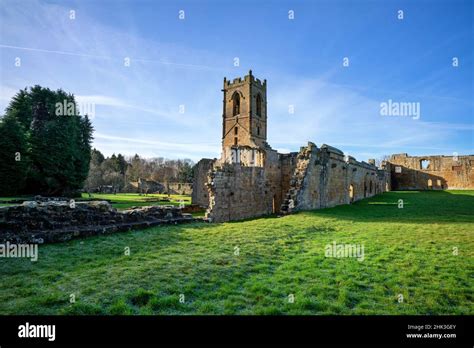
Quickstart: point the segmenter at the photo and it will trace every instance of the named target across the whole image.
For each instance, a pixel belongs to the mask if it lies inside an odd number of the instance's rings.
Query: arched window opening
[[[349,188],[349,194],[350,202],[351,204],[354,200],[354,186],[351,184]]]
[[[256,100],[256,112],[257,116],[261,116],[262,114],[262,99],[260,94],[258,94]]]
[[[240,95],[238,93],[234,93],[233,98],[233,116],[239,115],[240,113]]]
[[[429,170],[430,168],[430,161],[428,160],[424,159],[420,161],[420,169],[425,170]]]

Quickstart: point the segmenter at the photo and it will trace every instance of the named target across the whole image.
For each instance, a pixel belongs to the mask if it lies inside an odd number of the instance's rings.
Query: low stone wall
[[[201,212],[205,212],[205,209],[201,207],[200,206],[195,204],[190,204],[192,205],[187,205],[182,208],[182,212],[185,213],[189,213],[189,214]]]
[[[196,220],[189,214],[184,214],[179,208],[171,206],[153,206],[131,209],[123,211],[118,211],[107,202],[103,201],[70,203],[65,201],[56,201],[42,202],[30,201],[18,206],[0,208],[0,243],[10,242],[15,243],[48,243],[61,242],[80,237],[146,228],[163,224],[191,222]]]

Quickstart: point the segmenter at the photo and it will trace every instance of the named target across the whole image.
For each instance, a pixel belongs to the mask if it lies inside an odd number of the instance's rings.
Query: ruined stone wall
[[[193,191],[193,184],[191,183],[169,183],[166,188],[166,193],[172,194],[185,195],[191,195]]]
[[[268,147],[265,154],[265,175],[267,191],[271,196],[271,213],[277,213],[280,211],[282,192],[282,182],[281,165],[280,158],[278,152]]]
[[[388,161],[390,164],[392,190],[416,190],[439,189],[474,189],[474,156],[409,156],[405,153],[401,154],[392,155]]]
[[[379,170],[376,166],[363,162],[359,162],[349,155],[346,159],[340,150],[335,151],[328,147],[322,149],[323,155],[323,159],[328,156],[328,160],[325,166],[326,181],[323,185],[326,189],[325,195],[322,200],[324,203],[320,207],[331,207],[337,205],[351,203],[366,198],[371,197],[379,193],[387,191],[387,182],[388,178],[384,170]]]
[[[156,181],[139,178],[138,181],[138,192],[141,193],[163,193],[165,190],[165,185]]]
[[[260,167],[248,167],[237,164],[231,164],[225,163],[220,167],[216,167],[209,175],[207,187],[208,187],[210,200],[208,209],[205,216],[213,222],[219,222],[237,220],[265,215],[272,213],[272,206],[274,193],[271,191],[268,180],[268,174],[264,168]]]
[[[321,208],[332,207],[337,205],[350,203],[349,190],[351,183],[359,180],[354,177],[358,169],[354,170],[353,166],[358,164],[349,157],[349,163],[345,161],[343,152],[335,148],[326,145],[322,145],[319,156],[320,158],[319,164],[321,175],[320,183],[321,195]]]
[[[279,210],[281,211],[281,207],[286,203],[287,204],[288,202],[290,186],[291,179],[296,168],[298,152],[294,152],[287,154],[279,154],[280,170],[280,180],[281,190],[280,199],[275,202]]]
[[[383,161],[381,165],[380,169],[377,170],[377,175],[379,179],[376,188],[376,194],[383,192],[391,191],[392,190],[391,183],[391,166],[389,162]]]
[[[364,162],[358,162],[354,160],[354,162],[349,162],[347,170],[349,175],[348,176],[346,191],[347,193],[346,197],[348,198],[350,203],[351,197],[353,195],[353,201],[355,201],[376,195],[376,187],[381,186],[379,182],[378,183],[379,178],[377,175],[377,171],[376,167],[370,165]],[[351,186],[349,185],[353,185],[352,194],[351,193]]]
[[[390,174],[387,169],[389,165],[385,164],[385,169],[378,169],[375,165],[357,161],[352,157],[345,157],[342,151],[324,144],[320,149],[314,143],[308,143],[308,146],[302,147],[298,153],[280,154],[268,147],[265,152],[264,167],[248,166],[241,162],[237,163],[226,163],[223,158],[214,163],[214,169],[208,173],[208,193],[210,204],[206,216],[217,222],[235,220],[260,216],[272,213],[286,213],[294,211],[316,209],[351,203],[390,190]]]
[[[206,185],[208,181],[208,173],[212,168],[216,160],[210,159],[202,159],[194,166],[194,174],[192,196],[192,203],[201,207],[206,208],[209,206],[209,195],[208,190]]]
[[[206,216],[214,221],[227,221],[259,216],[271,213],[290,212],[294,210],[315,209],[349,203],[353,201],[372,196],[389,188],[387,171],[376,169],[374,159],[371,164],[359,162],[352,158],[346,160],[343,153],[337,149],[324,144],[319,150],[315,144],[309,143],[297,153],[281,154],[271,148],[267,141],[267,109],[266,80],[262,82],[254,78],[250,70],[247,76],[230,81],[224,80],[222,152],[221,158],[214,162],[211,170],[198,163],[195,175],[193,195],[193,203],[208,207]],[[203,188],[207,174],[207,192]]]
[[[281,211],[285,213],[300,209],[315,209],[320,207],[319,187],[320,173],[320,168],[315,167],[318,160],[317,146],[309,142],[307,147],[302,147],[296,157],[295,168],[288,184],[289,188],[281,207]]]
[[[249,149],[243,146],[236,149],[238,155],[232,157],[233,161],[228,158],[224,151],[222,158],[214,163],[214,170],[210,175],[208,181],[208,190],[211,204],[207,216],[214,221],[226,221],[264,215],[274,213],[279,213],[284,198],[289,186],[289,182],[296,164],[296,153],[286,155],[282,155],[268,146],[255,152],[261,154],[261,161],[252,161],[244,160],[242,154],[249,153]]]
[[[341,151],[330,146],[324,145],[319,149],[312,143],[308,143],[308,147],[302,147],[298,154],[296,167],[290,182],[290,188],[282,205],[282,212],[323,208],[350,203],[365,198],[373,196],[378,193],[386,191],[389,178],[383,170],[379,170],[374,166],[367,163],[357,161],[351,157],[345,158]]]

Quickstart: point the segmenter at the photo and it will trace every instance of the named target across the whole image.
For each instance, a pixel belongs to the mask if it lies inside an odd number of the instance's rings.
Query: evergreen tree
[[[31,97],[26,88],[24,90],[20,90],[12,99],[10,103],[6,109],[6,114],[14,118],[22,125],[24,130],[27,131],[29,130],[32,119],[32,104]]]
[[[184,182],[188,183],[193,181],[193,177],[194,173],[193,168],[190,161],[185,160],[179,168],[178,173],[178,178],[177,178],[179,182]]]
[[[102,164],[102,163],[105,159],[104,155],[98,150],[94,148],[91,152],[91,164],[98,165]]]
[[[26,193],[53,195],[70,195],[78,191],[87,177],[91,155],[90,146],[92,139],[93,126],[87,116],[83,117],[79,115],[77,105],[73,95],[60,90],[55,91],[39,86],[35,86],[29,89],[21,90],[12,100],[6,110],[6,115],[15,119],[25,128],[29,162],[28,174],[26,182]]]
[[[125,160],[124,156],[119,153],[117,157],[117,161],[120,173],[123,175],[125,175],[128,165],[127,161]]]
[[[20,123],[13,117],[4,117],[0,122],[0,195],[14,195],[20,193],[24,189],[24,185],[26,180],[28,159],[27,155],[26,138],[24,130]]]

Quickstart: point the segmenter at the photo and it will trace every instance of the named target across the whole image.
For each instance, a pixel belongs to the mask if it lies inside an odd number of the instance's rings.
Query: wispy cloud
[[[270,143],[279,146],[302,144],[302,139],[314,141],[319,145],[325,143],[337,146],[356,155],[366,153],[365,149],[379,148],[388,151],[400,152],[404,149],[408,151],[423,151],[428,152],[437,151],[450,153],[451,149],[445,147],[456,135],[456,131],[473,131],[474,124],[461,124],[442,122],[432,122],[403,117],[389,117],[380,115],[380,101],[367,97],[351,88],[335,84],[319,79],[311,80],[291,77],[278,82],[274,87],[270,82],[269,108],[271,115],[269,121],[269,133]],[[289,105],[293,106],[294,114],[289,113]]]
[[[190,143],[176,142],[170,142],[148,139],[141,139],[129,137],[123,137],[99,133],[95,133],[95,142],[111,150],[116,153],[121,153],[127,155],[131,155],[138,153],[143,156],[151,157],[164,156],[165,153],[167,156],[180,154],[183,157],[190,158],[196,161],[200,159],[200,154],[205,153],[219,153],[219,144],[213,143],[198,143],[194,142]],[[140,152],[136,151],[138,149],[143,149],[144,151]]]
[[[9,49],[29,51],[34,52],[49,53],[70,56],[111,60],[123,61],[123,57],[113,56],[108,56],[89,54],[77,52],[70,52],[29,47],[23,47],[10,45],[0,44],[0,48],[5,48]],[[193,69],[206,70],[212,70],[221,72],[225,72],[225,69],[223,67],[219,68],[214,66],[210,66],[194,64],[190,64],[173,62],[162,59],[139,58],[126,56],[125,58],[129,58],[130,63],[139,62],[154,63],[177,67]]]
[[[376,76],[370,70],[362,70],[357,61],[374,59],[376,52],[368,52],[363,39],[352,52],[350,70],[342,70],[339,59],[350,46],[347,41],[341,41],[347,32],[334,33],[334,39],[317,39],[308,28],[295,26],[286,37],[278,18],[266,23],[261,37],[247,28],[228,27],[225,37],[205,26],[220,19],[227,12],[216,8],[212,16],[203,16],[199,20],[186,22],[187,30],[199,31],[199,35],[184,43],[192,33],[178,26],[174,42],[167,42],[170,33],[168,27],[177,17],[166,19],[165,31],[152,35],[150,23],[141,27],[143,11],[127,12],[133,7],[126,0],[114,9],[114,16],[122,15],[127,21],[117,23],[93,12],[103,3],[83,2],[73,3],[78,15],[74,22],[69,19],[69,6],[30,0],[22,2],[5,1],[0,11],[2,37],[0,41],[1,65],[0,106],[5,107],[13,95],[21,88],[38,84],[54,89],[61,88],[76,95],[78,102],[96,104],[94,123],[95,133],[94,145],[106,154],[121,152],[127,154],[138,153],[145,156],[186,157],[195,159],[219,156],[222,118],[222,78],[242,76],[243,67],[249,63],[257,76],[268,79],[268,143],[284,152],[296,151],[308,141],[336,146],[362,160],[393,152],[472,152],[472,119],[473,101],[463,94],[443,93],[459,83],[449,66],[433,68],[429,73],[411,78],[409,83],[393,83],[406,69],[407,61],[418,65],[442,49],[447,51],[454,39],[439,41],[439,47],[429,47],[424,54],[407,60]],[[388,98],[421,102],[423,114],[419,120],[380,116],[380,104]],[[238,55],[242,58],[242,68],[233,67],[233,58]],[[365,25],[358,20],[358,33],[363,36]],[[13,62],[17,56],[23,61],[21,67],[14,67]],[[297,57],[292,63],[282,64],[283,58]],[[334,57],[339,63],[327,66],[326,60]],[[298,46],[293,34],[301,36],[302,45]],[[308,47],[308,39],[315,40],[314,47]],[[320,46],[327,48],[325,53],[313,48]],[[411,39],[399,36],[397,43]],[[130,58],[130,67],[124,64],[124,58]],[[307,64],[297,69],[295,61]],[[294,107],[294,115],[288,112],[290,104]],[[469,65],[469,55],[461,61]],[[305,61],[305,56],[311,56],[311,62]],[[324,64],[324,69],[313,68]],[[374,15],[378,8],[371,8]]]

